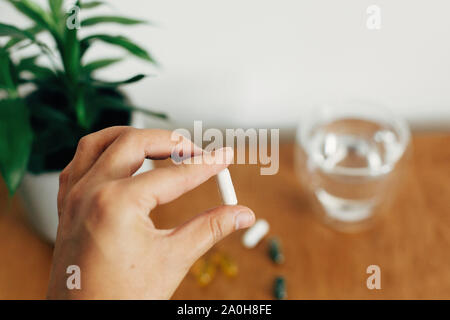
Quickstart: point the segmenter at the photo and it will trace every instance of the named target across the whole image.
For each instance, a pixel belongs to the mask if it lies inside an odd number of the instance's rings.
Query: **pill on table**
[[[248,248],[252,248],[256,246],[263,237],[268,233],[269,229],[269,224],[266,220],[262,219],[258,219],[255,223],[251,228],[247,230],[243,236],[242,241],[243,245]]]
[[[284,261],[284,256],[282,252],[281,245],[280,241],[276,238],[273,238],[269,240],[269,255],[271,259],[271,260],[277,264],[282,264]]]
[[[206,262],[207,261],[203,258],[199,258],[192,266],[190,270],[191,273],[196,277],[201,273],[203,269]]]
[[[226,205],[235,205],[238,203],[236,195],[229,170],[226,167],[225,169],[218,173],[216,177],[217,177],[217,184],[219,189],[220,195],[221,193],[223,203]]]
[[[275,298],[279,300],[284,299],[287,297],[286,289],[286,285],[284,277],[279,276],[275,278],[273,290],[273,294]]]
[[[211,261],[221,269],[221,270],[227,277],[231,278],[236,276],[238,272],[238,267],[235,261],[227,254],[220,252],[215,252],[212,256]]]
[[[197,281],[198,284],[203,287],[207,285],[212,281],[214,277],[216,272],[216,265],[207,260],[203,258],[201,258],[192,266],[191,270],[192,274],[196,277]]]
[[[218,266],[220,266],[221,261],[223,258],[223,253],[221,251],[217,251],[213,253],[210,260],[211,260],[211,262]]]
[[[208,262],[207,262],[204,269],[197,278],[197,280],[200,286],[205,286],[209,284],[213,279],[215,275],[216,271],[215,266]]]
[[[221,260],[220,263],[220,267],[222,271],[227,277],[231,278],[236,276],[238,272],[237,264],[228,256],[224,255]]]

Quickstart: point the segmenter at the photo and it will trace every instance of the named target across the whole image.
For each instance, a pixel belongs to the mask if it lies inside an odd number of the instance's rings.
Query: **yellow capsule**
[[[209,261],[203,258],[198,259],[191,268],[191,273],[195,276],[197,281],[200,286],[205,286],[209,284],[213,279],[215,275],[216,271],[216,266]]]
[[[210,261],[217,266],[220,266],[221,262],[223,258],[223,254],[219,251],[215,251],[211,256]]]
[[[209,284],[213,279],[215,275],[216,271],[216,266],[213,264],[209,262],[205,262],[204,266],[197,278],[197,280],[200,286],[205,286]]]
[[[200,258],[193,264],[190,270],[190,271],[194,276],[198,277],[201,273],[204,268],[204,266],[206,262],[204,258]]]
[[[238,272],[238,268],[236,263],[228,256],[227,255],[223,255],[221,260],[220,261],[220,266],[222,271],[226,276],[231,278],[236,276]]]

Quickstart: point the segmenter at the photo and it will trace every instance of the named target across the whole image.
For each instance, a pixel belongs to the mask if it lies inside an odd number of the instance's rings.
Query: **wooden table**
[[[274,176],[260,176],[258,166],[232,165],[231,170],[240,203],[247,205],[253,209],[258,217],[267,219],[271,226],[270,235],[275,235],[282,239],[286,261],[282,266],[274,265],[267,257],[267,250],[265,242],[250,250],[243,248],[240,242],[242,232],[232,235],[214,248],[229,254],[238,262],[239,274],[232,280],[219,273],[208,287],[200,288],[189,273],[173,297],[179,299],[270,299],[272,283],[275,276],[284,275],[287,280],[288,297],[294,299],[363,299],[450,298],[450,135],[423,133],[414,135],[411,160],[390,213],[374,228],[359,234],[342,234],[328,229],[313,216],[308,198],[297,181],[293,172],[293,144],[283,144],[280,150],[280,172]],[[0,298],[16,298],[23,299],[44,298],[51,260],[52,246],[42,241],[31,231],[23,217],[19,200],[13,199],[8,206],[3,186],[0,198]],[[195,214],[220,203],[214,181],[211,180],[174,202],[159,208],[151,215],[158,227],[171,227],[184,221]],[[366,267],[373,264],[379,265],[381,269],[381,290],[368,290],[366,286]]]

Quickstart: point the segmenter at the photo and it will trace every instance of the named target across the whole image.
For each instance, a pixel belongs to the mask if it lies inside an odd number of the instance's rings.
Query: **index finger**
[[[204,153],[189,163],[184,163],[179,165],[160,168],[146,172],[128,179],[127,186],[123,188],[123,194],[126,198],[144,205],[144,209],[148,212],[158,205],[170,202],[175,199],[198,186],[228,166],[233,160],[233,149],[228,147],[217,150],[212,153]]]
[[[181,135],[171,131],[155,129],[132,129],[119,136],[103,153],[92,167],[89,173],[91,176],[95,175],[97,179],[107,180],[125,178],[130,176],[139,169],[143,162],[146,158],[157,159],[162,159],[170,157],[174,151],[181,152],[190,156],[203,153],[203,150],[188,139]]]

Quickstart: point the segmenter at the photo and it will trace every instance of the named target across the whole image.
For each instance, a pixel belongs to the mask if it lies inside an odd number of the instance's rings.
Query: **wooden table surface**
[[[414,135],[412,154],[408,167],[391,210],[382,221],[370,230],[356,234],[342,234],[329,229],[320,223],[313,214],[308,198],[296,179],[293,170],[293,144],[283,144],[280,150],[280,172],[274,176],[261,176],[256,165],[235,165],[230,168],[240,203],[247,205],[252,208],[258,217],[267,219],[271,225],[270,235],[275,235],[282,240],[286,260],[282,266],[274,265],[267,257],[267,249],[265,241],[252,250],[243,248],[240,241],[243,232],[237,232],[219,244],[212,250],[225,252],[235,259],[239,267],[239,275],[231,280],[219,272],[209,286],[200,289],[192,275],[188,274],[174,295],[175,299],[270,299],[272,283],[275,276],[284,275],[287,280],[288,299],[398,299],[415,298],[419,299],[442,298],[450,299],[450,134],[422,133]],[[52,246],[40,240],[25,222],[19,199],[8,200],[2,185],[0,195],[0,299],[17,299],[44,298],[51,260]],[[214,180],[213,179],[170,204],[164,205],[151,214],[158,227],[169,227],[179,224],[195,214],[220,203]],[[381,290],[369,290],[366,286],[366,267],[373,264],[381,267]]]

